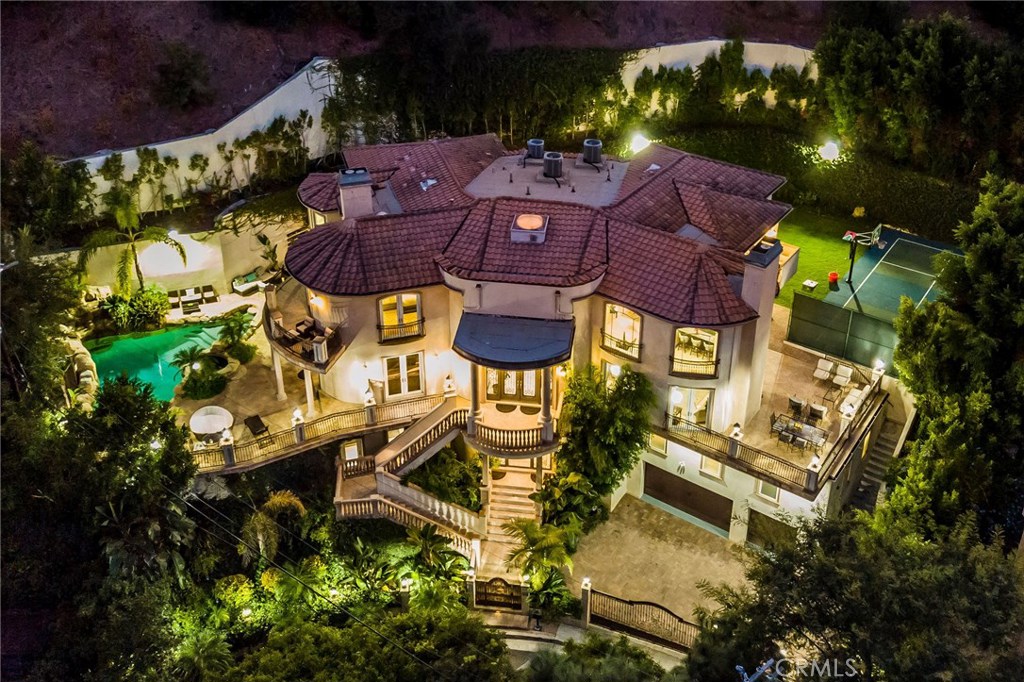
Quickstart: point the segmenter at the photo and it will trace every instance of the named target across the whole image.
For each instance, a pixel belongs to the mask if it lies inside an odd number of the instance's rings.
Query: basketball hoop
[[[856,256],[856,250],[858,245],[864,245],[869,247],[877,245],[881,249],[885,249],[887,243],[881,239],[883,226],[880,222],[871,232],[855,232],[851,230],[846,231],[842,239],[850,243],[850,267],[846,283],[852,284],[853,267]]]

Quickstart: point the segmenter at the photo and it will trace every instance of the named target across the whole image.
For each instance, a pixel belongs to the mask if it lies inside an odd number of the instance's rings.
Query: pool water
[[[178,326],[155,332],[104,338],[86,344],[92,355],[101,381],[118,376],[122,372],[151,384],[156,398],[167,401],[174,397],[174,388],[181,380],[180,371],[173,364],[173,358],[180,349],[197,344],[204,350],[210,348],[218,339],[222,326],[214,324],[190,324]]]

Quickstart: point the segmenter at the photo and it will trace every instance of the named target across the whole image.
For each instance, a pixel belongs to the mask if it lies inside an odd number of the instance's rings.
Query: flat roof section
[[[541,319],[471,313],[463,313],[453,344],[453,349],[462,357],[487,367],[509,370],[523,370],[538,369],[558,364],[570,358],[574,333],[574,323],[573,319],[561,320]]]
[[[551,178],[538,179],[543,173],[543,166],[537,159],[522,166],[522,155],[501,157],[495,160],[466,186],[465,191],[476,198],[489,198],[504,197],[525,198],[528,186],[531,199],[569,202],[594,207],[610,205],[618,194],[630,163],[606,159],[602,170],[583,163],[581,156],[565,155],[563,159],[563,175],[556,184]]]

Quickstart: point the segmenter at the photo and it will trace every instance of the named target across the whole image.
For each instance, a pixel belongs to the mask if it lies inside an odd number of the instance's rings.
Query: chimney
[[[340,195],[340,206],[343,219],[357,218],[374,215],[372,180],[371,176],[366,168],[360,167],[340,171],[338,180]]]

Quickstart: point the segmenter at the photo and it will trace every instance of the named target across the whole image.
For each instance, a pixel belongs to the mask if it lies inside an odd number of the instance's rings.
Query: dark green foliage
[[[250,318],[241,312],[236,312],[223,320],[223,325],[220,335],[220,341],[225,344],[227,354],[236,359],[244,365],[254,358],[257,350],[256,346],[245,342],[252,328],[250,324]]]
[[[593,485],[578,472],[561,472],[555,475],[545,478],[543,485],[539,491],[530,495],[531,499],[541,504],[543,509],[543,523],[563,526],[579,524],[583,533],[588,533],[595,527],[608,519],[609,511],[600,494],[595,491]]]
[[[112,295],[101,301],[100,306],[109,316],[115,327],[119,331],[134,331],[154,328],[162,325],[170,308],[170,304],[167,292],[155,286],[151,285],[143,289],[137,290],[129,296],[120,293]]]
[[[607,639],[589,632],[582,641],[568,640],[561,652],[541,651],[530,662],[526,679],[530,682],[594,682],[608,680],[620,682],[655,682],[664,679],[665,672],[646,652],[632,645],[623,636],[616,639]],[[721,680],[729,680],[733,677],[722,677]]]
[[[361,682],[368,679],[419,682],[439,680],[497,682],[514,680],[514,674],[507,658],[507,650],[501,638],[463,610],[445,616],[418,610],[395,616],[374,617],[374,627],[383,631],[391,640],[400,642],[434,670],[416,662],[396,647],[353,622],[339,628],[308,622],[284,623],[273,630],[265,643],[249,653],[221,678],[226,682],[276,682],[283,679],[306,679],[323,674],[323,679],[335,682]]]
[[[702,630],[686,664],[693,682],[728,680],[738,663],[750,671],[782,647],[806,658],[852,660],[864,678],[906,682],[928,679],[986,680],[998,669],[1012,669],[1019,664],[1019,632],[1024,623],[1024,577],[1012,557],[1006,559],[998,548],[981,545],[974,522],[966,518],[941,538],[925,541],[908,522],[877,522],[866,516],[797,520],[798,534],[795,543],[775,545],[771,552],[749,554],[746,575],[750,588],[705,587],[705,594],[723,605],[716,612],[700,611]]]
[[[645,376],[625,366],[612,387],[606,390],[604,380],[595,366],[589,365],[570,374],[558,426],[565,440],[555,455],[559,474],[577,472],[587,479],[598,495],[609,495],[638,462],[649,432],[649,411],[654,405],[654,396],[650,383]]]
[[[412,483],[441,500],[461,506],[474,511],[481,510],[480,490],[482,471],[479,455],[471,454],[460,456],[452,447],[445,447],[421,466],[410,472],[402,481],[406,484]]]
[[[153,87],[153,93],[158,103],[167,108],[186,110],[209,102],[212,95],[209,86],[209,69],[202,53],[181,42],[168,42],[163,47],[163,59],[157,68],[157,79]]]
[[[207,367],[203,367],[199,370],[190,372],[182,385],[182,393],[184,397],[195,400],[201,400],[213,397],[221,393],[228,383],[228,378]]]
[[[23,141],[15,154],[5,154],[0,160],[0,189],[3,199],[0,209],[0,221],[5,230],[11,232],[27,227],[35,242],[75,243],[83,224],[95,219],[94,184],[84,160],[60,164],[55,158],[45,155],[32,141]]]
[[[921,420],[920,436],[912,448],[902,480],[893,492],[890,506],[894,515],[914,514],[921,523],[948,526],[965,510],[977,509],[985,532],[998,525],[1007,530],[1011,544],[1020,534],[1020,501],[1024,491],[1024,412],[1024,304],[1019,293],[1024,290],[1024,186],[988,176],[983,182],[984,191],[972,219],[956,228],[957,242],[966,256],[941,255],[938,283],[944,293],[937,302],[917,308],[905,299],[895,323],[900,340],[893,359],[901,379],[915,397]]]
[[[244,343],[240,343],[228,347],[227,354],[243,364],[250,362],[256,356],[257,348],[254,344]]]

